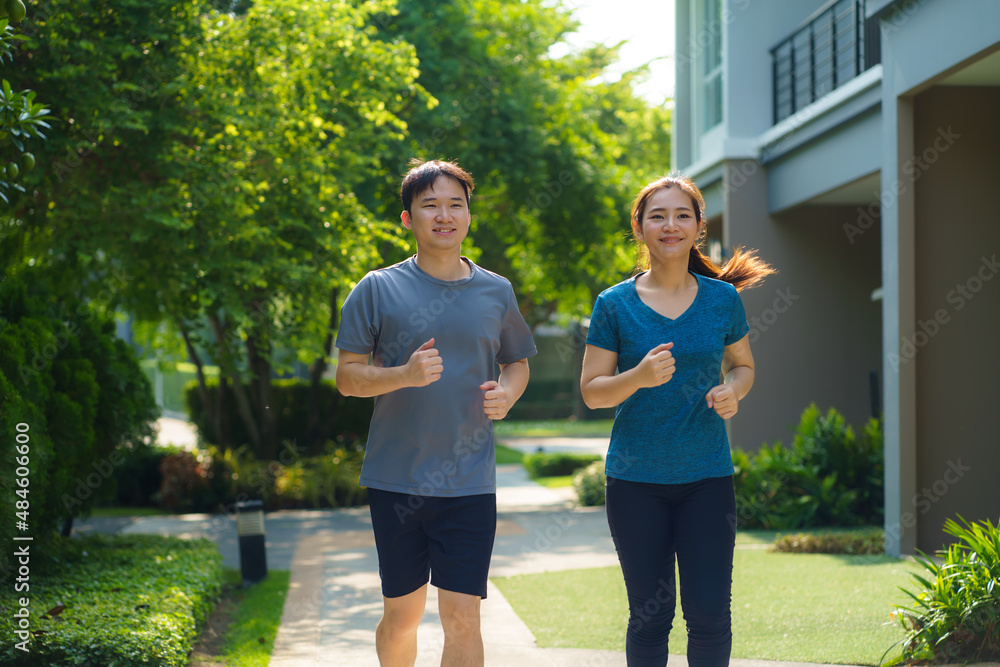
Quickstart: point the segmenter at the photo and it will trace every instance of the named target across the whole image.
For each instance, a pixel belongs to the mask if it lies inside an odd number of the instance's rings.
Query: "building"
[[[1000,1],[989,0],[676,0],[677,49],[673,165],[704,189],[714,243],[754,247],[781,271],[760,288],[744,293],[758,373],[755,388],[731,423],[732,444],[753,451],[763,442],[790,439],[790,429],[807,403],[836,407],[853,423],[862,424],[873,411],[885,411],[887,551],[894,554],[936,550],[948,539],[941,529],[946,518],[995,519],[1000,512],[1000,344],[1000,159]]]

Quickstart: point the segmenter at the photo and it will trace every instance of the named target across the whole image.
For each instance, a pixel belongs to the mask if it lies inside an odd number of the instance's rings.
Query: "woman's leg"
[[[736,517],[734,488],[732,477],[707,479],[688,485],[682,501],[677,505],[674,523],[674,537],[679,569],[681,603],[688,633],[688,663],[690,667],[711,667],[728,665],[732,646],[731,619],[731,596]]]
[[[639,483],[608,478],[606,505],[609,526],[619,557],[627,590],[630,616],[626,637],[627,663],[629,667],[662,667],[667,664],[669,634],[672,626],[676,600],[672,538],[671,511],[662,493],[663,485]]]

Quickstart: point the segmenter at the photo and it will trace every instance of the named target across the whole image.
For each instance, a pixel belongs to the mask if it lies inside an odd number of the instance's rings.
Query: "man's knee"
[[[446,634],[467,635],[477,635],[480,630],[480,600],[477,596],[453,594],[442,597],[439,611],[443,628]]]
[[[406,634],[415,632],[422,619],[425,607],[425,598],[419,592],[400,598],[384,598],[384,611],[382,619],[379,625],[379,631],[387,635]]]

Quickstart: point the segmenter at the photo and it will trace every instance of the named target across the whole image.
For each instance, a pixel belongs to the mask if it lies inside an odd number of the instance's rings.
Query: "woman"
[[[602,292],[595,303],[589,330],[581,380],[583,398],[590,408],[618,406],[606,463],[608,519],[626,584],[631,615],[625,640],[629,667],[661,667],[668,662],[668,638],[675,610],[675,556],[680,576],[681,601],[688,632],[688,661],[691,666],[728,665],[732,643],[730,603],[736,519],[732,461],[724,421],[734,415],[754,381],[754,364],[746,334],[749,329],[738,290],[753,286],[774,270],[750,253],[737,252],[722,269],[700,252],[698,243],[705,237],[704,199],[692,180],[667,176],[644,187],[633,204],[631,225],[640,252],[636,275]]]

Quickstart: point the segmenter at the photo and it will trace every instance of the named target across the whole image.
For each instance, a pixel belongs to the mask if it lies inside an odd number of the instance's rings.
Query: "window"
[[[698,69],[699,87],[698,95],[700,110],[700,127],[702,135],[722,122],[722,72],[723,68],[722,47],[723,31],[722,8],[722,0],[697,0],[700,4],[695,35],[695,47],[700,54]]]

